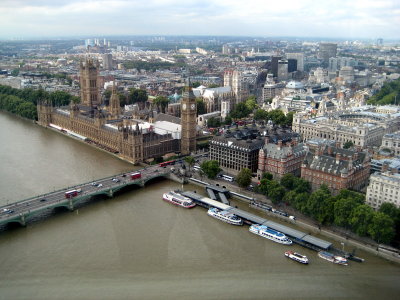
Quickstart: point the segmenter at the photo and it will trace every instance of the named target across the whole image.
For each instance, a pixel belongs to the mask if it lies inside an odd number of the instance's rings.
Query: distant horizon
[[[209,38],[244,39],[248,38],[255,39],[274,40],[281,41],[288,40],[292,41],[294,40],[316,42],[344,42],[349,41],[353,42],[357,41],[364,42],[370,41],[375,43],[377,39],[383,39],[383,43],[400,43],[400,38],[383,38],[379,37],[373,38],[362,38],[330,37],[308,36],[310,37],[298,36],[269,36],[247,35],[201,35],[189,34],[185,35],[173,34],[125,34],[103,35],[95,34],[89,35],[83,35],[47,36],[17,37],[4,38],[0,37],[0,41],[33,41],[56,40],[79,40],[94,39],[119,40],[125,40],[142,37],[144,38],[159,37],[174,38],[172,37],[181,38]]]
[[[398,30],[400,26],[400,2],[396,0],[337,0],[333,1],[327,0],[282,0],[278,2],[269,0],[190,0],[17,0],[0,0],[0,39],[31,39],[55,37],[84,36],[135,36],[139,35],[182,36],[193,35],[206,36],[237,36],[277,37],[302,36],[350,40],[371,39],[398,40],[400,36]]]

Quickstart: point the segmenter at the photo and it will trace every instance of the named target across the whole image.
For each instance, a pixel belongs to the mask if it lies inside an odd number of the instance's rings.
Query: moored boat
[[[346,258],[332,254],[332,253],[324,251],[321,251],[317,253],[319,257],[329,261],[336,264],[343,265],[348,265],[347,260]]]
[[[179,206],[186,208],[191,208],[195,206],[196,205],[194,201],[189,198],[182,195],[174,191],[170,191],[163,194],[163,200],[164,200],[173,204]]]
[[[275,242],[283,244],[288,245],[292,244],[292,241],[284,234],[278,231],[272,229],[265,225],[255,224],[254,224],[250,226],[249,231],[253,233],[263,237],[271,240]]]
[[[286,251],[285,254],[285,256],[300,263],[304,264],[308,264],[309,262],[308,258],[304,255],[300,254],[296,252],[290,251]]]
[[[234,225],[243,225],[243,220],[234,214],[226,210],[222,210],[217,208],[210,208],[207,213],[208,215],[225,222]]]

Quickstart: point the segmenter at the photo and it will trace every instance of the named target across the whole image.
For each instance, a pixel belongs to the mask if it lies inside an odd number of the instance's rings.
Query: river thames
[[[205,208],[198,207],[188,210],[171,205],[161,200],[162,193],[182,186],[169,180],[161,180],[111,199],[96,200],[72,212],[62,211],[24,227],[19,227],[0,232],[0,299],[398,299],[400,291],[400,266],[358,250],[357,255],[366,259],[364,263],[351,262],[347,267],[335,265],[317,257],[317,253],[296,245],[284,246],[261,238],[249,232],[247,226],[237,227],[223,223],[207,216]],[[0,193],[0,204],[6,204],[65,187],[138,168],[86,144],[0,111]],[[284,257],[284,251],[290,248],[308,256],[310,260],[310,265],[302,265]],[[241,208],[262,215],[241,202],[233,202]],[[185,190],[196,190],[202,192],[199,186],[185,185]]]

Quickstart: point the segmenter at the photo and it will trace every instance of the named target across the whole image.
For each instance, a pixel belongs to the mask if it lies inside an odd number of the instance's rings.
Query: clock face
[[[182,106],[182,109],[185,110],[186,110],[186,106],[185,102]]]
[[[191,104],[191,109],[194,110],[195,108],[195,104]]]

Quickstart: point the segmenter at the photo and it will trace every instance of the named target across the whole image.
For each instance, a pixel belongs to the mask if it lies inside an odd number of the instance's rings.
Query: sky
[[[0,0],[0,39],[17,38],[64,37],[66,36],[97,37],[116,35],[198,35],[251,36],[272,37],[277,36],[343,38],[355,39],[360,38],[377,38],[400,39],[400,0],[240,0],[44,0]]]

